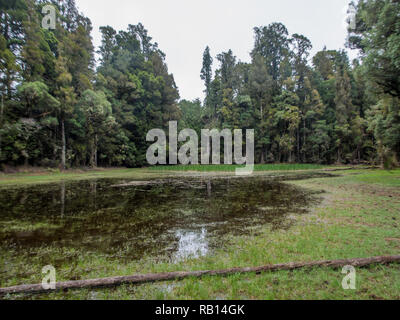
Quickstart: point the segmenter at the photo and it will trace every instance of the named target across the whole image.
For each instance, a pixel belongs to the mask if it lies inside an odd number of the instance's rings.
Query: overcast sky
[[[167,0],[76,0],[79,10],[91,19],[94,28],[93,33],[94,45],[99,46],[101,39],[99,26],[109,25],[118,31],[127,29],[128,24],[143,23],[149,34],[165,54],[170,73],[173,73],[182,98],[191,100],[198,97],[203,98],[204,85],[200,78],[200,72],[202,65],[202,55],[205,48],[209,44],[215,62],[215,57],[218,53],[231,49],[240,61],[250,62],[249,54],[254,44],[253,27],[262,26],[275,22],[281,22],[285,24],[291,34],[297,33],[302,34],[310,39],[314,47],[312,53],[322,50],[325,45],[329,49],[344,48],[346,30],[344,25],[346,9],[350,0]]]

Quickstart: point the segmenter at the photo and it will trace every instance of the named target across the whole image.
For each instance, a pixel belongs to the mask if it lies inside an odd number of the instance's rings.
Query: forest
[[[115,30],[109,26],[101,27],[102,42],[98,50],[94,47],[91,35],[92,27],[91,20],[78,10],[74,0],[0,0],[0,163],[2,167],[20,165],[58,168],[91,167],[146,167],[146,133],[153,128],[167,129],[169,121],[178,121],[179,129],[192,128],[198,132],[202,129],[255,129],[256,163],[377,164],[391,167],[396,165],[400,154],[400,2],[396,0],[360,0],[356,5],[355,28],[349,30],[346,47],[358,50],[358,58],[351,62],[345,50],[326,48],[310,57],[312,42],[304,35],[294,33],[278,22],[254,28],[254,43],[248,63],[239,61],[232,50],[214,55],[210,47],[205,48],[202,68],[199,75],[204,82],[205,100],[181,101],[178,89],[165,61],[166,56],[141,23],[129,25],[126,30]],[[42,7],[50,3],[56,8],[58,18],[55,29],[42,28]]]

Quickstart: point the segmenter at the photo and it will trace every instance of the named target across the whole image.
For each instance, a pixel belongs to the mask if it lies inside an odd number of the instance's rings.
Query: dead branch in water
[[[319,261],[300,263],[290,263],[264,266],[260,267],[246,268],[236,268],[223,270],[183,272],[176,272],[138,275],[128,276],[112,277],[100,279],[82,280],[76,281],[60,282],[56,284],[56,290],[82,289],[87,288],[111,287],[126,284],[141,284],[153,282],[180,280],[187,278],[200,278],[206,276],[225,276],[234,274],[253,273],[259,274],[263,272],[267,272],[285,270],[292,270],[304,268],[321,267],[337,268],[349,265],[356,267],[364,267],[376,264],[400,263],[400,256],[381,256],[379,257],[352,259]],[[55,290],[44,290],[41,284],[35,284],[33,285],[23,285],[5,288],[0,288],[0,295],[23,293],[37,293],[52,292]]]

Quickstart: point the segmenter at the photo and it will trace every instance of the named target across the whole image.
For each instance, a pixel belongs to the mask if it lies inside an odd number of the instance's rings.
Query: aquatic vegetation
[[[111,179],[71,182],[4,189],[0,190],[0,231],[1,251],[5,252],[12,249],[29,266],[29,255],[41,252],[40,260],[43,265],[51,264],[57,267],[65,263],[73,264],[76,257],[86,253],[121,260],[139,260],[145,257],[152,257],[166,261],[177,261],[193,257],[204,256],[214,249],[226,245],[228,236],[251,234],[260,226],[270,224],[273,229],[285,229],[290,227],[292,220],[287,218],[296,213],[306,213],[309,204],[314,198],[310,193],[306,193],[299,188],[285,184],[270,178],[261,177],[247,178],[226,177],[214,178],[195,178],[175,178],[127,182],[120,179]],[[11,271],[0,274],[0,280],[4,280]],[[60,254],[59,249],[63,252],[73,252],[73,254]]]

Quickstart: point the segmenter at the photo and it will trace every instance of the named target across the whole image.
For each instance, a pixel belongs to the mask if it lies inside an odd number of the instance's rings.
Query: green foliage
[[[103,41],[99,51],[101,64],[96,72],[94,68],[94,49],[91,37],[92,26],[90,20],[78,12],[74,0],[50,1],[56,8],[58,18],[55,30],[46,30],[41,27],[43,1],[29,0],[18,0],[10,2],[0,2],[0,91],[2,95],[1,116],[1,159],[2,163],[40,165],[45,162],[63,168],[70,166],[139,166],[145,164],[146,132],[153,128],[165,128],[169,120],[179,120],[181,116],[177,103],[179,95],[172,75],[168,73],[164,55],[153,41],[142,24],[130,25],[126,31],[115,32],[111,27],[102,27]]]
[[[350,47],[360,49],[364,57],[365,71],[370,79],[375,82],[383,93],[389,94],[398,98],[400,95],[400,59],[399,55],[400,43],[400,24],[399,20],[400,8],[400,4],[398,1],[388,0],[375,1],[371,0],[362,0],[357,3],[356,29],[349,31],[349,39],[348,43]]]
[[[203,54],[203,64],[200,76],[204,82],[206,98],[203,104],[199,101],[179,101],[179,91],[165,61],[165,55],[158,47],[142,24],[130,25],[126,30],[118,31],[109,26],[101,27],[102,43],[98,50],[100,64],[95,68],[91,21],[77,10],[74,0],[50,1],[56,8],[58,18],[55,31],[41,28],[42,7],[46,2],[37,0],[0,1],[0,92],[2,97],[0,112],[0,162],[10,164],[52,165],[62,168],[80,166],[146,166],[146,133],[153,128],[167,129],[169,121],[178,121],[180,128],[192,127],[199,135],[202,128],[231,129],[255,129],[255,162],[340,163],[361,163],[365,161],[396,164],[400,155],[399,76],[400,72],[399,47],[399,2],[389,0],[362,0],[357,3],[356,30],[350,30],[348,45],[361,51],[361,59],[350,63],[345,51],[323,49],[310,60],[311,41],[306,37],[296,33],[292,35],[281,22],[254,28],[255,38],[250,64],[238,60],[231,49],[216,55],[217,67],[213,75],[213,60],[208,45]]]
[[[50,95],[48,91],[48,87],[42,82],[37,81],[35,82],[26,82],[21,85],[18,89],[18,93],[21,99],[21,102],[25,104],[24,111],[26,115],[30,117],[36,114],[48,112],[48,113],[52,113],[59,108],[60,104],[54,97]]]
[[[256,155],[256,162],[351,163],[373,160],[375,151],[373,137],[368,130],[366,113],[375,102],[374,98],[369,96],[361,66],[356,60],[351,67],[345,51],[325,50],[317,53],[313,59],[313,66],[309,66],[308,59],[312,44],[305,36],[298,34],[291,35],[282,23],[273,23],[267,26],[255,28],[255,43],[251,54],[252,60],[251,64],[237,62],[232,50],[216,55],[219,64],[207,95],[203,119],[204,127],[255,129]]]
[[[399,18],[400,12],[400,5],[399,1],[385,0],[378,1],[362,0],[357,3],[356,26],[355,30],[349,30],[348,46],[359,49],[363,58],[363,63],[357,76],[365,81],[364,93],[360,95],[365,102],[369,102],[372,107],[367,110],[370,131],[373,135],[377,145],[378,161],[387,168],[396,163],[400,155],[400,140],[399,131],[400,125],[399,110],[400,88],[400,22]]]
[[[210,48],[207,46],[204,52],[203,57],[203,66],[201,72],[201,78],[205,83],[206,90],[205,91],[207,97],[210,93],[210,89],[212,78],[212,64],[213,60],[210,54]]]
[[[189,101],[185,100],[181,100],[179,104],[179,108],[182,115],[180,125],[181,128],[190,128],[196,131],[199,137],[203,126],[202,118],[204,110],[201,104],[201,100]]]
[[[98,69],[97,80],[97,89],[105,92],[107,99],[111,102],[113,115],[119,127],[119,137],[124,141],[122,153],[117,159],[130,159],[125,162],[118,161],[118,165],[139,166],[145,164],[145,155],[148,146],[146,142],[146,133],[153,128],[167,128],[168,121],[180,119],[181,114],[177,104],[179,94],[172,75],[168,73],[168,69],[164,61],[165,56],[151,40],[143,26],[140,24],[136,26],[130,25],[127,31],[117,32],[110,27],[101,28],[103,36],[102,45],[99,50],[102,63]]]

